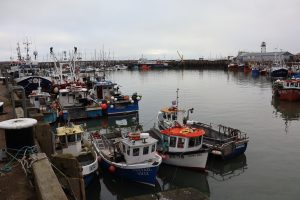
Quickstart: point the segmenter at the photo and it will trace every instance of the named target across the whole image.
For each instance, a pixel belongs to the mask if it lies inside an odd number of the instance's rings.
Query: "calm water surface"
[[[181,71],[169,70],[155,71],[119,71],[108,74],[108,78],[123,86],[119,89],[128,95],[136,91],[143,96],[140,104],[139,121],[146,130],[154,125],[157,113],[161,107],[168,106],[176,99],[176,89],[179,88],[179,107],[188,108],[194,107],[195,111],[189,118],[208,123],[222,124],[240,129],[248,134],[250,141],[245,155],[226,162],[211,159],[207,164],[208,173],[204,174],[175,167],[162,165],[159,171],[157,187],[153,188],[139,184],[133,183],[104,174],[87,189],[88,199],[122,199],[137,195],[183,187],[193,187],[208,195],[212,199],[299,199],[300,193],[300,157],[299,153],[300,141],[300,103],[281,102],[272,100],[271,81],[266,77],[253,77],[249,74],[228,72],[220,70],[187,70]],[[88,123],[100,125],[110,123],[100,120]]]

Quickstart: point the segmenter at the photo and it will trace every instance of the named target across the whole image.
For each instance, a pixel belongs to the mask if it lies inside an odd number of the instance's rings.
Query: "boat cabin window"
[[[155,143],[153,146],[152,144],[151,152],[154,152],[156,148],[156,147]]]
[[[189,138],[188,148],[189,147],[190,148],[201,145],[202,136],[194,138]]]
[[[66,144],[66,140],[65,136],[61,136],[60,138],[59,136],[59,140],[61,144]]]
[[[81,139],[81,134],[77,134],[77,141],[80,141]]]
[[[130,148],[128,146],[127,151],[127,155],[130,155]]]
[[[294,85],[294,83],[290,83],[290,86],[293,87]]]
[[[196,139],[196,146],[199,146],[201,144],[202,136],[198,137]]]
[[[126,148],[124,144],[122,144],[122,151],[125,152],[126,150]]]
[[[184,148],[185,139],[183,138],[178,138],[178,141],[177,148]]]
[[[143,147],[143,155],[147,155],[149,152],[149,146],[145,146],[147,147]]]
[[[35,97],[35,101],[38,101],[40,99],[37,97]]]
[[[134,148],[133,151],[133,156],[139,156],[139,148]]]
[[[289,83],[287,83],[287,87],[289,87]]]
[[[175,137],[170,137],[170,142],[169,146],[172,147],[176,147],[176,142],[177,138]]]
[[[195,138],[189,138],[189,140],[188,147],[191,148],[195,146],[196,140]]]
[[[75,134],[71,134],[73,135],[68,135],[67,138],[68,138],[68,142],[75,142],[76,140]]]
[[[66,93],[62,93],[62,96],[66,96]]]

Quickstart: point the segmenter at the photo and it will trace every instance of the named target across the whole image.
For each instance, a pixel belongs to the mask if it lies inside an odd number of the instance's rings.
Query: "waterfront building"
[[[251,62],[269,62],[288,61],[293,60],[294,55],[287,51],[273,52],[267,52],[266,49],[266,43],[264,42],[262,42],[261,47],[261,52],[239,52],[236,58],[235,57],[236,62],[240,63]]]

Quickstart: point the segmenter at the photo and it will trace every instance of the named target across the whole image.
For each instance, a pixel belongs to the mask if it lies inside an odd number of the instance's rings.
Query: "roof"
[[[185,127],[175,127],[171,128],[160,131],[162,134],[170,136],[176,136],[188,138],[198,137],[204,135],[205,133],[206,132],[202,129],[191,128]]]
[[[161,112],[168,113],[183,112],[185,111],[183,110],[179,110],[175,107],[171,107],[167,108],[163,108],[162,107]]]
[[[73,125],[70,127],[67,126],[59,127],[55,130],[57,131],[56,135],[59,136],[69,135],[83,133],[83,130],[81,126],[79,125]]]
[[[236,57],[252,56],[274,56],[275,58],[275,54],[277,56],[291,55],[290,56],[294,55],[289,52],[285,51],[286,52],[268,52],[264,53],[258,52],[245,52],[241,53]]]
[[[132,140],[128,138],[122,139],[122,141],[125,145],[126,144],[131,147],[136,147],[149,146],[153,144],[157,143],[157,140],[152,137],[148,137],[150,138],[146,138],[145,141],[146,141],[144,144],[142,139],[138,140]]]

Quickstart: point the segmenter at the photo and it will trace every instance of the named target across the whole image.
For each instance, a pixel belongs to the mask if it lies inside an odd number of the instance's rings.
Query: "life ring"
[[[134,141],[140,140],[140,133],[138,133],[132,132],[128,134],[128,137],[132,140],[136,140]]]
[[[191,131],[191,129],[190,128],[186,128],[181,131],[180,132],[180,133],[185,134],[192,132]]]

